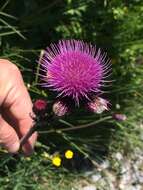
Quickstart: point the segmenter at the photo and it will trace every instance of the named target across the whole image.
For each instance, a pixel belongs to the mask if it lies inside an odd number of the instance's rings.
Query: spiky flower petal
[[[44,82],[43,87],[50,87],[54,91],[58,92],[58,96],[67,97],[72,97],[76,103],[79,103],[79,100],[83,98],[89,99],[90,95],[94,93],[99,93],[104,82],[104,79],[109,71],[109,60],[106,60],[106,54],[101,52],[100,48],[97,51],[96,47],[82,41],[78,40],[62,40],[57,44],[51,44],[51,46],[46,49],[44,57],[42,63],[43,70],[45,71],[45,75],[43,77]]]

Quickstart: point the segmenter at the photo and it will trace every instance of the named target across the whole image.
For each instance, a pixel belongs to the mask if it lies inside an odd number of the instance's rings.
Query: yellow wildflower
[[[68,159],[72,159],[74,154],[71,150],[67,150],[65,153],[65,157]]]
[[[52,161],[53,165],[57,166],[58,168],[61,164],[61,158],[58,156],[56,156],[52,158]]]

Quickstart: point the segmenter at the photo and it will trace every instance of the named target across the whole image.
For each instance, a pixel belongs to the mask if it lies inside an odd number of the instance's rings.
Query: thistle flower
[[[34,111],[37,111],[35,112],[40,111],[44,111],[45,110],[47,106],[47,102],[46,101],[41,99],[38,99],[34,102],[33,107]]]
[[[98,113],[99,114],[106,110],[109,110],[108,105],[109,103],[110,102],[100,97],[96,97],[95,99],[87,104],[88,105],[88,109],[95,113]]]
[[[62,40],[55,44],[51,44],[51,46],[47,48],[43,57],[42,62],[42,66],[45,73],[42,77],[43,81],[44,81],[42,85],[50,88],[58,93],[58,97],[69,97],[73,99],[78,105],[80,100],[84,98],[89,100],[91,94],[93,94],[101,92],[101,87],[105,81],[104,79],[106,78],[109,71],[109,60],[106,59],[106,53],[101,53],[101,49],[96,49],[96,47],[82,41],[78,40]]]
[[[61,101],[58,101],[54,103],[53,106],[53,111],[55,115],[60,117],[65,115],[68,111],[68,108],[66,104]]]

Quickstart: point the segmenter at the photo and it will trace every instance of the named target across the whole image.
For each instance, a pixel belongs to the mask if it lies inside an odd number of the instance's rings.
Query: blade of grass
[[[0,15],[2,15],[9,18],[16,20],[18,20],[16,17],[11,15],[4,12],[1,12],[0,10]]]
[[[18,31],[15,27],[11,26],[11,25],[2,19],[0,19],[0,23],[1,22],[5,25],[7,26],[13,31],[19,35],[22,39],[26,40],[26,38],[22,35],[20,31]]]
[[[59,122],[64,124],[70,127],[74,127],[74,125],[62,119],[59,119]]]
[[[82,150],[84,149],[80,148],[81,147],[77,145],[72,141],[71,140],[65,133],[61,132],[59,133],[57,134],[59,134],[73,147],[79,151],[81,153],[87,158],[89,158],[89,155],[84,151]]]
[[[96,161],[91,158],[89,154],[85,151],[84,150],[84,149],[76,144],[72,141],[71,140],[66,134],[62,132],[63,133],[59,133],[69,144],[83,155],[86,157],[84,158],[87,158],[91,161],[93,165],[99,169],[101,169],[101,167]]]
[[[18,32],[13,31],[9,31],[9,32],[0,33],[0,37],[5,36],[16,34]],[[19,32],[21,31],[16,30]]]
[[[37,84],[38,83],[38,79],[40,68],[41,61],[44,54],[44,50],[42,50],[40,54],[40,58],[39,59],[37,68],[35,78],[35,82],[33,83]]]
[[[11,0],[7,0],[0,9],[0,11],[3,11],[9,3],[10,1]]]

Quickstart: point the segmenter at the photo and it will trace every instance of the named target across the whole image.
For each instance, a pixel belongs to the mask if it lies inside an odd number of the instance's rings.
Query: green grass
[[[52,190],[59,189],[71,189],[74,183],[74,181],[70,181],[74,174],[70,174],[70,171],[66,171],[64,168],[57,169],[59,168],[55,168],[49,163],[50,162],[39,154],[41,153],[37,154],[36,153],[30,158],[23,158],[17,159],[13,158],[11,159],[7,157],[7,160],[5,157],[5,163],[3,166],[1,163],[1,170],[3,169],[2,174],[3,172],[3,177],[0,178],[0,182],[1,186],[0,189],[14,189],[14,190],[18,189],[22,190],[27,189],[41,189],[39,190],[46,189]],[[11,167],[11,171],[9,170],[8,165],[11,165],[12,163],[13,167],[12,169]],[[77,174],[76,178],[78,178],[79,174]],[[66,178],[64,177],[67,176]]]

